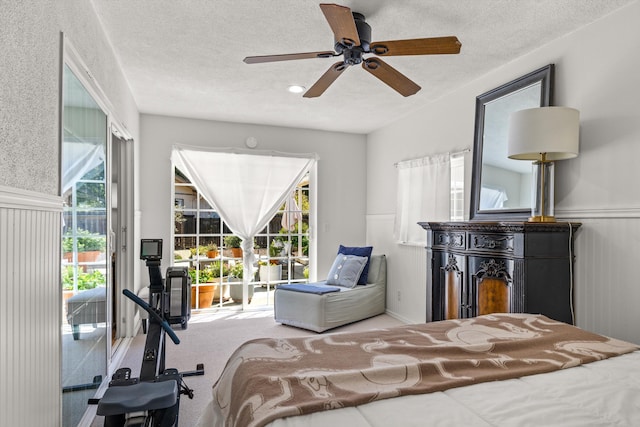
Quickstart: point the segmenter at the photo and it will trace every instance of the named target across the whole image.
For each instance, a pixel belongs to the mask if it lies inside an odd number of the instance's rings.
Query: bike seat
[[[170,380],[171,381],[151,382],[141,382],[136,384],[110,387],[106,390],[97,407],[97,415],[106,416],[135,412],[168,408],[172,406],[177,402],[178,396],[178,386],[176,381]]]

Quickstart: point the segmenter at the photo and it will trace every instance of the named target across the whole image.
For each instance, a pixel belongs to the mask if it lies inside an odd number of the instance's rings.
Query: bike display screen
[[[162,239],[141,239],[141,252],[140,259],[145,260],[160,260],[162,257]]]

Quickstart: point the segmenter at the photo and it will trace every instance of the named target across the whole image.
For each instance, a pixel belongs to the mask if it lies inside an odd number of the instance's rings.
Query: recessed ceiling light
[[[288,87],[288,91],[292,93],[300,93],[304,92],[306,88],[304,86],[296,85],[291,85]]]

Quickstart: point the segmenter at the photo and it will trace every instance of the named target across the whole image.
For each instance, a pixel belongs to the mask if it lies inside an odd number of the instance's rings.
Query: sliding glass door
[[[63,73],[63,124],[61,188],[64,204],[62,231],[62,243],[61,278],[63,315],[61,320],[62,330],[63,426],[76,426],[86,410],[87,403],[107,374],[107,366],[109,343],[109,326],[107,305],[110,271],[108,205],[108,176],[107,160],[108,124],[107,115],[69,67],[65,65]]]

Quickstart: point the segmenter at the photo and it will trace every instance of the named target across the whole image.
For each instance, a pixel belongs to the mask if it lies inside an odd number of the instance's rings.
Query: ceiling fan
[[[246,57],[243,62],[250,64],[313,58],[329,58],[343,55],[343,60],[333,64],[303,96],[308,98],[317,97],[323,94],[326,90],[349,66],[361,63],[363,68],[405,97],[412,95],[419,91],[421,87],[378,57],[363,58],[363,54],[372,54],[376,56],[420,55],[443,54],[456,54],[460,52],[461,44],[455,36],[371,42],[371,28],[365,21],[365,17],[360,13],[352,12],[350,8],[334,4],[319,4],[334,34],[335,43],[334,47],[335,51],[327,51]]]

